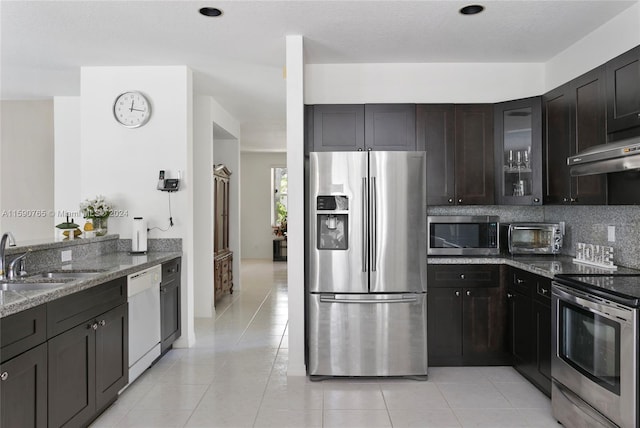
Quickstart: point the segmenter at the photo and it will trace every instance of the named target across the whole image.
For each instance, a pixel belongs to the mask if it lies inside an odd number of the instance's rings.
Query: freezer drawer
[[[427,372],[427,355],[426,292],[413,294],[361,294],[353,295],[325,294],[309,294],[309,319],[309,375],[317,376],[425,376]]]

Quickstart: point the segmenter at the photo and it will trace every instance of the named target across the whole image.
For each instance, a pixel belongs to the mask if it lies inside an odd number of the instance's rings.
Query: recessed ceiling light
[[[222,11],[220,9],[211,7],[204,7],[199,10],[199,13],[205,16],[212,17],[217,17],[222,15]]]
[[[460,13],[464,15],[474,15],[479,13],[483,11],[484,10],[484,6],[476,4],[474,5],[469,5],[464,7],[459,10]]]

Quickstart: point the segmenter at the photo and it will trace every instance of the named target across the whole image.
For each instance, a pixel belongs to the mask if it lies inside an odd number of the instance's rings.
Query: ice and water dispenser
[[[329,196],[318,196],[316,201],[317,219],[317,248],[320,250],[346,250],[348,247],[348,225],[349,207],[347,196],[339,195],[333,195]]]

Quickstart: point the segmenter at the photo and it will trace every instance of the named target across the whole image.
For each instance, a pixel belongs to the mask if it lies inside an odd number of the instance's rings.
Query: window
[[[286,231],[287,213],[287,196],[288,184],[287,167],[276,167],[271,169],[271,178],[273,195],[271,201],[271,224],[275,227],[284,226]]]

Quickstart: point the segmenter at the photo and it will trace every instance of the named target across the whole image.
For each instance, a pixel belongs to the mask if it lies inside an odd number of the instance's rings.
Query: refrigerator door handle
[[[367,207],[368,203],[367,198],[368,193],[367,190],[367,178],[363,176],[362,181],[362,221],[361,223],[363,240],[362,238],[362,272],[367,272],[367,248],[368,244],[367,223]]]
[[[371,224],[372,237],[371,252],[372,256],[371,263],[371,269],[374,273],[377,269],[377,194],[376,177],[371,177],[371,199],[372,197],[371,206],[371,211],[372,215]]]
[[[414,303],[418,301],[418,296],[396,298],[382,299],[358,299],[340,298],[336,298],[332,296],[326,296],[322,295],[324,296],[320,296],[320,302],[327,303],[336,303],[359,304],[384,304],[391,303]]]

